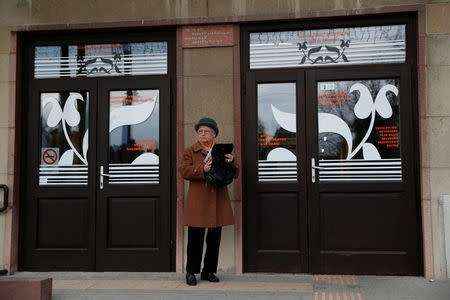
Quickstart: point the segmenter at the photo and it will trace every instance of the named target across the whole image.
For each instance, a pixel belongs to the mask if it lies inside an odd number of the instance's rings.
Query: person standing
[[[187,261],[186,266],[186,283],[189,285],[197,285],[195,274],[200,272],[200,268],[203,249],[205,229],[207,230],[206,245],[206,251],[200,279],[215,282],[219,281],[215,274],[217,270],[222,227],[233,224],[234,219],[227,187],[226,186],[215,188],[204,179],[211,168],[212,159],[205,161],[207,155],[215,143],[215,139],[219,132],[217,124],[212,118],[201,118],[194,126],[199,140],[193,145],[184,150],[182,163],[180,167],[180,173],[185,180],[189,180],[189,187],[183,214],[183,225],[188,227]],[[233,167],[237,173],[237,165],[232,154],[225,154],[225,161]]]

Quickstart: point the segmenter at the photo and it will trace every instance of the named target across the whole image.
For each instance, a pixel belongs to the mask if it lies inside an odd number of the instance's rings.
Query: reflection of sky
[[[35,58],[43,58],[60,57],[61,55],[61,47],[59,46],[39,46],[35,47]]]
[[[134,96],[142,96],[138,99],[144,99],[155,98],[157,102],[153,111],[149,118],[140,124],[130,125],[130,135],[129,139],[156,139],[156,148],[159,149],[159,90],[132,90]],[[123,143],[122,137],[125,125],[117,128],[110,133],[110,147],[120,147]],[[130,103],[110,103],[110,111],[122,106],[141,105],[145,102],[139,103],[132,102]],[[127,91],[112,91],[109,96],[117,97],[127,97]],[[139,142],[142,143],[152,143],[150,142]],[[114,100],[120,100],[119,98],[115,98]]]
[[[281,111],[296,114],[296,90],[295,92],[296,87],[295,83],[275,83],[273,84],[258,84],[258,120],[264,128],[264,134],[274,135],[276,131],[280,127],[273,116],[271,104]],[[259,134],[263,134],[261,131]]]

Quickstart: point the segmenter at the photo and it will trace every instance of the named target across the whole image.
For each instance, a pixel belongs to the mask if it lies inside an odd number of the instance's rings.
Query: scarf
[[[209,152],[215,144],[215,142],[213,139],[211,146],[212,147],[204,146],[204,145],[200,143],[201,147],[206,151]]]

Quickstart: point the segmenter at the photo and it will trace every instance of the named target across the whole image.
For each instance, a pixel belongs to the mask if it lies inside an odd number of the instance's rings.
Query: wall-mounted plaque
[[[186,26],[182,28],[182,48],[215,47],[233,46],[233,25],[229,25],[219,25],[197,26]]]

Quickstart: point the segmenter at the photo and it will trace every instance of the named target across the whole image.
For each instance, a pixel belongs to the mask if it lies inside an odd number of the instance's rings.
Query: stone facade
[[[234,0],[230,1],[214,0],[133,0],[129,1],[83,0],[78,1],[26,0],[0,0],[0,118],[0,183],[7,184],[12,188],[17,186],[17,165],[14,145],[15,123],[15,94],[16,66],[15,31],[82,29],[170,25],[175,26],[208,23],[236,23],[251,21],[258,21],[384,13],[404,11],[418,11],[419,19],[419,123],[421,158],[422,219],[423,223],[425,277],[446,277],[442,219],[443,215],[438,204],[441,195],[450,193],[450,157],[447,152],[450,147],[450,87],[449,83],[450,76],[450,1],[386,0],[318,0],[314,1],[296,0]],[[178,116],[177,133],[183,135],[176,140],[183,143],[177,149],[190,145],[194,140],[193,124],[202,116],[208,115],[216,119],[220,126],[219,142],[236,142],[239,116],[235,115],[239,94],[238,46],[236,41],[235,46],[209,48],[183,49],[177,43],[177,102],[182,104]],[[15,202],[8,211],[0,215],[0,269],[6,268],[14,272],[17,268],[17,218],[18,206]],[[228,227],[223,234],[220,266],[224,271],[241,271],[242,254],[235,255],[235,242],[241,250],[241,242],[235,239],[241,235],[239,222],[238,227]],[[177,243],[177,271],[182,271],[182,244]],[[239,198],[240,185],[230,190],[233,199]],[[178,230],[177,242],[182,241],[182,231]],[[221,104],[221,111],[213,108]],[[12,204],[14,194],[12,190],[10,200]],[[184,190],[180,187],[178,193]]]
[[[450,88],[448,84],[450,76],[450,52],[447,50],[450,45],[450,3],[436,3],[427,6],[427,91],[428,106],[426,119],[428,123],[428,131],[430,147],[429,159],[430,163],[430,194],[433,228],[434,268],[436,277],[450,277],[450,274],[446,274],[446,264],[444,248],[443,221],[443,215],[439,200],[441,196],[450,193],[449,182],[450,184],[450,157],[447,152],[450,147],[450,109],[448,96],[450,93]],[[444,216],[448,219],[450,216]]]

